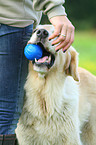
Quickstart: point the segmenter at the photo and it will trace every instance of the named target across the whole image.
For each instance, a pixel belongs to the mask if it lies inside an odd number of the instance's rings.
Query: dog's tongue
[[[48,59],[48,56],[46,56],[38,60],[38,62],[43,63]]]

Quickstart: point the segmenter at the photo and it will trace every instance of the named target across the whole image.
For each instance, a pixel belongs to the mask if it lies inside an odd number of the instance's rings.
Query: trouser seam
[[[18,78],[19,76],[18,81],[18,101],[20,96],[20,92],[21,84],[20,86],[21,82],[21,78],[22,70],[23,58],[23,48],[22,51],[20,55],[18,56],[21,63],[20,64],[18,68],[19,73],[18,74]],[[16,107],[17,109],[19,108],[17,107]],[[23,35],[22,36],[23,38]],[[17,104],[18,104],[18,103],[17,102]]]

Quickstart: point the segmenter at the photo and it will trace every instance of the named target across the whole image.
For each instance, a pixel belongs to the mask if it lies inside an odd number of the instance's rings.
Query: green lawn
[[[82,31],[84,32],[80,31],[79,32],[75,32],[75,39],[73,45],[75,48],[79,53],[79,66],[80,66],[88,70],[95,75],[96,75],[96,31],[88,31],[90,32]]]

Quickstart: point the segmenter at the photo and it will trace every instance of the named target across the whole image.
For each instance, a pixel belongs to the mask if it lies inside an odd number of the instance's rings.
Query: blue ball
[[[24,53],[27,59],[30,60],[34,60],[36,57],[36,59],[40,59],[42,57],[43,51],[42,53],[42,49],[39,45],[33,44],[29,44],[25,47],[24,52]]]

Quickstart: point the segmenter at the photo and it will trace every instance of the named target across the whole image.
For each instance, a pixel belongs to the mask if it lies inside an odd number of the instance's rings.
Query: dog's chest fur
[[[51,144],[61,144],[64,142],[66,143],[68,139],[70,142],[70,138],[73,131],[74,125],[75,127],[74,123],[76,123],[76,119],[75,117],[77,113],[76,108],[78,108],[78,94],[74,93],[79,91],[75,90],[78,89],[76,84],[75,84],[73,79],[70,76],[66,81],[63,76],[49,77],[45,79],[39,78],[33,74],[34,72],[31,74],[35,77],[29,76],[31,75],[30,73],[28,77],[32,79],[28,79],[25,85],[26,94],[26,98],[22,114],[20,119],[19,128],[20,130],[20,123],[22,132],[26,133],[30,135],[30,137],[29,141],[30,141],[36,144],[37,143],[46,145],[48,141],[50,145]],[[73,83],[68,84],[68,80],[69,78]],[[67,85],[68,87],[68,92],[67,89]],[[36,83],[33,82],[36,81]],[[78,119],[77,122],[78,124]]]

